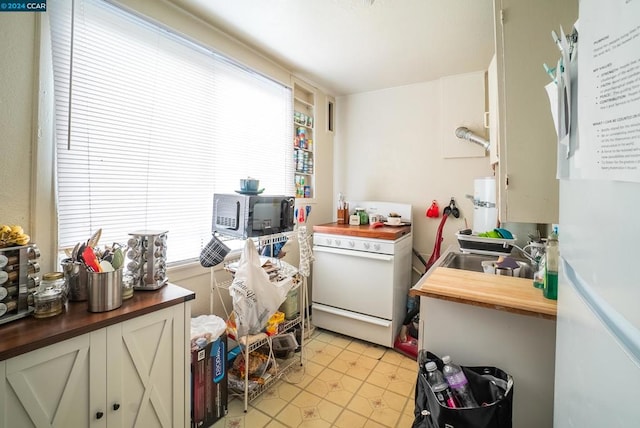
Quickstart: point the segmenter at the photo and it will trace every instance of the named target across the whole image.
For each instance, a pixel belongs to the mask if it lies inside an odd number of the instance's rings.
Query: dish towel
[[[311,264],[314,260],[314,258],[311,247],[310,242],[310,237],[307,230],[307,226],[302,226],[298,225],[298,236],[300,256],[300,261],[299,270],[300,274],[306,277],[310,277],[310,270]]]

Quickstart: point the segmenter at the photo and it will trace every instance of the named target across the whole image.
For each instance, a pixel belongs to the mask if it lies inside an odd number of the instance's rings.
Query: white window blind
[[[290,89],[203,47],[111,4],[98,0],[49,0],[48,8],[51,24],[55,79],[58,235],[60,249],[68,248],[89,238],[96,229],[102,228],[101,245],[127,241],[128,233],[140,230],[168,230],[167,261],[174,262],[197,258],[203,245],[210,239],[213,193],[233,193],[239,186],[239,179],[248,176],[258,178],[266,194],[294,195],[293,158],[292,97]]]

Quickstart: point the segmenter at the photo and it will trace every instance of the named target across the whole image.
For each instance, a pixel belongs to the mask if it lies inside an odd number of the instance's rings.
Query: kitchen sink
[[[483,261],[485,265],[491,265],[491,262],[495,262],[498,260],[498,256],[494,256],[468,253],[456,252],[453,251],[446,254],[442,260],[438,265],[442,267],[472,271],[477,272],[484,272]],[[536,267],[528,260],[508,255],[508,256],[516,261],[520,267],[517,275],[518,277],[532,279]]]

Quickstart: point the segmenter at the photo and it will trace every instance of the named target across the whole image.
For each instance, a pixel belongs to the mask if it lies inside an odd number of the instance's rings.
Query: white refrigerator
[[[567,161],[568,173],[560,182],[560,227],[559,237],[561,258],[559,280],[554,403],[554,428],[589,428],[640,427],[640,215],[640,158],[634,154],[640,153],[640,102],[636,100],[623,104],[608,98],[617,84],[628,101],[633,91],[632,86],[639,83],[640,57],[638,34],[640,30],[640,2],[625,0],[580,0],[578,56],[578,88],[579,141],[574,141],[577,156],[573,156]],[[633,85],[626,73],[626,68],[637,74]]]

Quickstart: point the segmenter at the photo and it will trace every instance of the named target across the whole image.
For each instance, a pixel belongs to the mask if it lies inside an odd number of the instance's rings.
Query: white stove
[[[392,347],[406,313],[406,301],[411,281],[412,233],[405,234],[397,239],[381,239],[340,234],[314,232],[314,257],[312,301],[312,319],[315,326],[389,347]],[[373,213],[385,214],[392,212],[399,212],[405,221],[411,221],[411,206],[406,204],[371,202],[358,202],[358,207],[362,207]],[[350,229],[349,233],[358,233]]]

